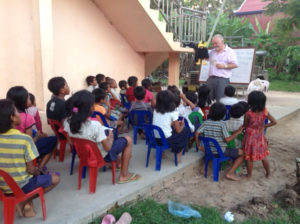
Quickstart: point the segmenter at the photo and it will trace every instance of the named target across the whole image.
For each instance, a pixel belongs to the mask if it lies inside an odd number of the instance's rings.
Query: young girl
[[[14,102],[17,109],[20,114],[21,119],[21,123],[15,127],[16,129],[32,137],[32,128],[35,123],[34,119],[31,115],[26,113],[25,111],[28,107],[30,105],[30,101],[28,91],[24,87],[20,86],[16,86],[9,89],[7,93],[7,98]],[[55,148],[57,143],[57,139],[55,136],[51,136],[47,137],[45,134],[38,132],[33,139],[34,140],[39,153],[39,168],[46,171],[45,167],[47,163],[50,159],[53,151]]]
[[[156,103],[155,109],[153,115],[153,124],[161,128],[167,140],[167,141],[173,152],[177,153],[178,162],[181,162],[180,158],[182,153],[183,148],[186,146],[188,140],[189,130],[184,125],[184,120],[178,121],[179,114],[176,110],[175,95],[171,91],[167,90],[165,91],[161,91],[157,94]],[[157,138],[158,142],[161,139]],[[173,126],[174,130],[171,130]]]
[[[35,121],[35,125],[32,127],[36,130],[34,131],[40,131],[38,132],[43,133],[42,129],[42,125],[40,117],[39,112],[36,106],[35,96],[33,94],[29,93],[29,97],[30,101],[29,107],[25,110],[27,114],[31,115],[34,119]]]
[[[121,137],[113,141],[113,135],[110,130],[109,133],[108,138],[104,132],[108,129],[103,126],[98,121],[92,120],[88,120],[93,111],[94,107],[94,97],[89,91],[84,90],[77,92],[68,100],[68,109],[67,114],[71,116],[64,121],[64,128],[71,138],[72,137],[87,139],[97,143],[101,143],[105,151],[108,152],[104,159],[106,162],[110,162],[116,160],[118,154],[122,153],[121,160],[121,170],[119,178],[117,183],[125,183],[138,180],[140,177],[138,174],[128,173],[129,161],[131,157],[132,145],[132,140],[129,136]]]
[[[253,161],[261,160],[265,169],[267,179],[270,175],[270,171],[269,164],[266,158],[269,154],[267,143],[267,141],[264,135],[264,128],[272,126],[276,124],[276,120],[265,108],[266,101],[266,97],[263,92],[258,91],[254,91],[249,94],[248,99],[248,103],[250,107],[250,111],[245,114],[244,121],[245,132],[243,140],[243,147],[245,156],[245,160],[247,160],[247,176],[249,179],[252,177]],[[265,125],[265,120],[267,117],[271,122]]]
[[[134,101],[135,101],[134,93],[134,89],[137,85],[138,81],[138,78],[135,76],[130,76],[128,79],[128,83],[129,87],[126,91],[126,93],[128,100],[130,103]]]
[[[153,93],[151,91],[152,83],[150,79],[145,79],[143,80],[142,81],[142,86],[145,88],[146,92],[145,96],[143,101],[146,103],[150,103],[153,108],[155,105],[155,101],[153,97]]]

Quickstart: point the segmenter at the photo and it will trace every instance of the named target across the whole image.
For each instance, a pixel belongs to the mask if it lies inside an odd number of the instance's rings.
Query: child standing
[[[247,162],[247,175],[249,179],[252,177],[253,161],[261,160],[265,169],[267,179],[270,175],[270,170],[268,161],[266,157],[269,155],[267,141],[264,134],[264,128],[273,126],[277,123],[275,119],[265,108],[266,101],[266,97],[263,92],[257,91],[252,91],[248,97],[248,103],[250,107],[250,111],[245,114],[244,121],[245,132],[243,140],[243,147],[245,154],[245,159]],[[265,118],[268,118],[271,122],[265,125]]]
[[[95,76],[88,76],[86,79],[86,83],[88,87],[87,88],[88,91],[91,92],[96,88],[98,84]]]
[[[178,162],[182,162],[180,160],[183,148],[187,145],[188,138],[189,132],[188,128],[184,126],[184,121],[178,121],[179,114],[176,109],[176,105],[175,98],[178,98],[171,91],[167,90],[165,91],[161,91],[157,94],[156,103],[155,109],[153,115],[153,124],[161,128],[167,140],[168,144],[171,148],[173,152],[177,153]],[[160,144],[159,138],[157,140]]]
[[[49,174],[39,175],[43,172],[39,168],[34,166],[33,160],[37,158],[39,154],[34,143],[33,144],[32,138],[25,134],[23,134],[18,130],[14,128],[21,123],[20,115],[16,109],[12,101],[2,99],[0,102],[0,145],[1,143],[0,152],[0,169],[1,169],[9,173],[23,191],[25,194],[39,187],[43,187],[45,193],[54,188],[59,183],[60,177],[54,174]],[[34,196],[25,201],[17,204],[17,211],[21,217],[31,217],[35,216],[32,200]],[[12,193],[7,185],[1,181],[0,189],[5,193]],[[21,150],[15,150],[17,149],[23,149]]]
[[[110,130],[107,138],[105,132],[108,129],[104,127],[97,121],[89,120],[89,118],[93,110],[94,98],[92,94],[85,90],[81,91],[77,92],[72,96],[70,106],[70,111],[67,113],[72,115],[64,122],[64,128],[68,133],[70,137],[73,137],[87,139],[97,143],[101,143],[102,147],[108,154],[103,158],[107,162],[111,162],[117,160],[118,154],[122,153],[121,158],[121,168],[120,175],[118,179],[118,183],[125,183],[138,180],[141,177],[137,174],[131,173],[128,172],[129,162],[131,157],[132,147],[132,140],[129,136],[121,137],[113,141],[113,135]]]
[[[126,91],[126,93],[128,100],[130,103],[134,101],[135,101],[134,93],[134,89],[137,85],[138,79],[136,76],[130,76],[128,79],[128,83],[129,87]]]
[[[205,84],[203,85],[201,85],[198,90],[198,107],[200,107],[204,115],[203,118],[205,121],[207,118],[207,116],[209,112],[210,106],[212,102],[210,96],[210,88]]]

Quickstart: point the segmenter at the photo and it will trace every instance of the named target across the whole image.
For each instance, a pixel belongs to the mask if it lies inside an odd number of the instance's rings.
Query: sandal
[[[118,184],[122,184],[136,181],[140,179],[142,177],[137,174],[133,174],[135,173],[131,174],[131,176],[127,179],[122,181],[118,181]]]

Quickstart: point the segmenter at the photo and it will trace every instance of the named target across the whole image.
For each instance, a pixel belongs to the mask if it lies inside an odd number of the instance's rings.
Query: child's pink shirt
[[[147,89],[146,88],[146,93],[143,101],[146,103],[151,103],[153,96],[152,92]]]
[[[38,109],[36,108],[38,107],[32,106],[26,109],[26,113],[30,115],[34,118],[36,126],[36,129],[42,133],[43,132],[42,129],[42,125]]]
[[[20,132],[25,133],[25,130],[32,127],[35,123],[35,122],[34,118],[30,115],[25,113],[26,112],[20,112],[19,115],[20,113],[21,122],[19,126],[18,124],[15,128],[19,130]]]

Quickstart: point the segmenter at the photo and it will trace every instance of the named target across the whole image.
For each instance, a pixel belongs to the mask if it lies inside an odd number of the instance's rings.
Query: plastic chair
[[[224,121],[231,119],[230,118],[230,113],[231,105],[225,105],[226,109],[226,112]]]
[[[116,128],[110,127],[104,115],[101,113],[97,111],[94,111],[91,116],[92,118],[96,118],[96,116],[99,116],[102,122],[105,127],[111,128],[113,129],[114,139],[117,139],[118,137],[118,129]]]
[[[162,152],[170,148],[168,144],[164,134],[160,127],[150,124],[144,124],[144,128],[146,136],[146,141],[148,145],[148,148],[146,162],[146,167],[148,167],[149,163],[149,159],[151,151],[151,148],[155,148],[156,150],[156,163],[155,170],[158,171],[161,169]],[[162,145],[158,145],[158,144],[155,138],[154,132],[158,133],[162,142]],[[174,160],[176,167],[178,164],[177,159],[177,155],[178,154],[174,153]]]
[[[193,132],[192,133],[188,122],[187,119],[183,118],[185,117],[179,116],[178,120],[180,120],[184,119],[185,128],[186,127],[187,127],[189,131],[189,139],[192,137],[194,137],[195,131]],[[186,149],[186,145],[183,150],[182,156],[183,154],[184,156]],[[196,151],[198,151],[198,149],[196,146]]]
[[[129,101],[128,100],[127,96],[124,94],[120,94],[121,98],[121,102],[125,108],[129,111],[131,105]]]
[[[134,144],[136,144],[137,138],[137,133],[139,129],[144,129],[144,124],[151,124],[152,122],[152,116],[150,111],[146,110],[132,110],[130,113],[130,118],[129,118],[132,125],[134,129],[133,136],[134,134]]]
[[[109,163],[105,162],[99,149],[96,143],[92,141],[84,139],[75,138],[71,138],[76,150],[79,157],[79,161],[78,184],[78,189],[80,190],[81,188],[82,170],[85,166],[89,168],[89,193],[95,193],[96,189],[97,178],[98,172],[98,168],[104,167],[105,166],[109,164]],[[115,183],[115,167],[116,169],[115,161],[114,161],[110,163],[112,165],[112,181],[114,185]]]
[[[215,139],[207,137],[199,136],[199,140],[200,140],[203,142],[205,150],[205,173],[204,175],[206,179],[207,177],[207,168],[209,160],[212,160],[213,162],[213,180],[216,182],[218,182],[219,177],[220,163],[221,163],[230,159],[232,158],[228,157],[225,157],[222,150],[221,149],[218,142]],[[213,144],[216,149],[218,154],[214,154],[211,149],[211,144]]]
[[[48,123],[50,124],[51,128],[53,131],[55,135],[59,141],[59,162],[63,162],[64,160],[65,150],[67,142],[68,144],[67,138],[68,140],[68,134],[64,130],[62,123],[56,120],[48,119]],[[56,148],[53,154],[53,158],[55,159],[56,157],[57,150]],[[72,145],[71,148],[72,150]]]
[[[8,173],[3,170],[0,169],[0,176],[2,177],[13,193],[13,195],[5,195],[0,189],[0,198],[3,202],[3,208],[4,224],[13,224],[14,222],[15,212],[15,208],[16,204],[17,204],[31,198],[36,195],[39,195],[41,202],[42,209],[43,215],[43,219],[46,220],[46,210],[44,196],[44,192],[42,187],[39,187],[30,192],[25,194],[15,181]]]

